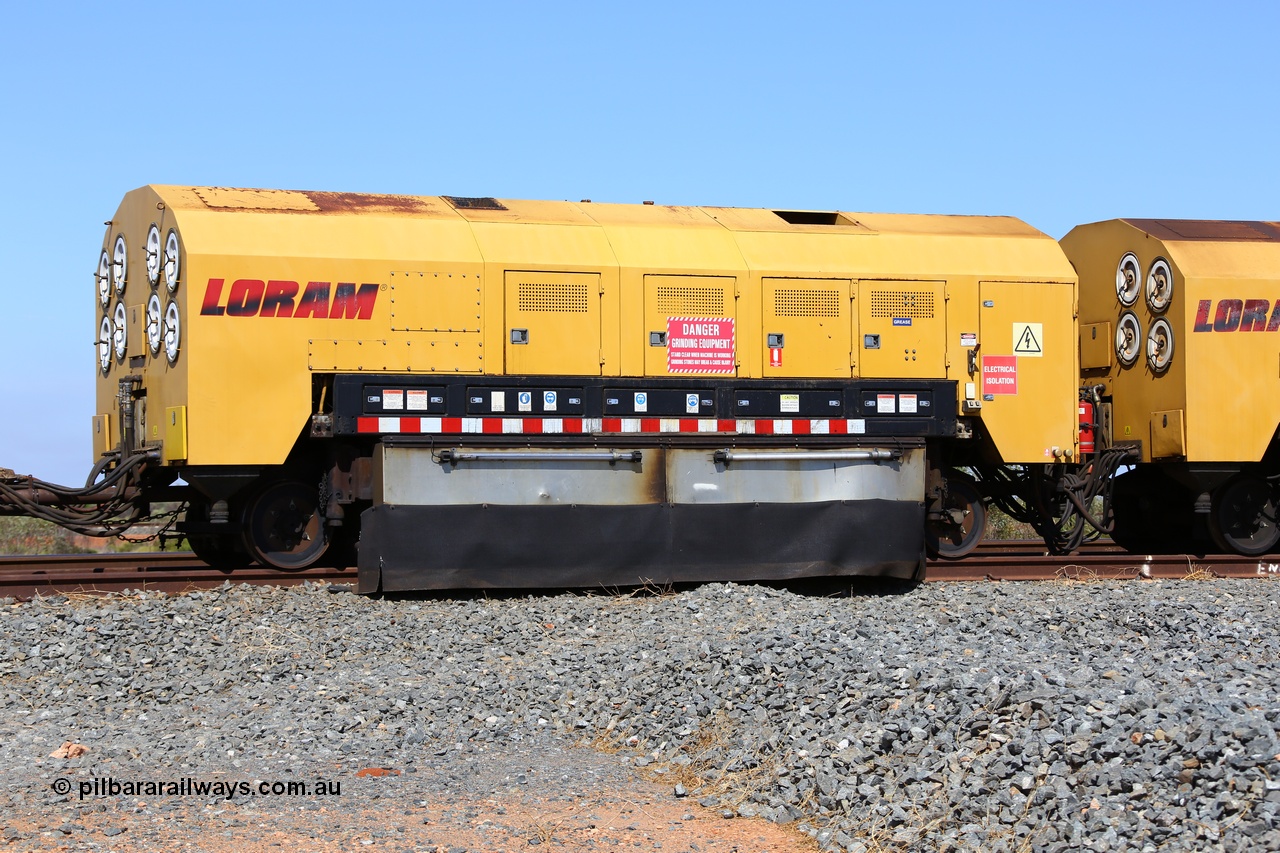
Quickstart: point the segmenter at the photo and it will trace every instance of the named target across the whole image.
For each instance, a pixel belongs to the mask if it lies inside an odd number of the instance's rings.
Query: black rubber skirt
[[[606,587],[693,581],[774,580],[826,576],[879,576],[911,579],[923,571],[924,504],[908,501],[868,500],[813,503],[765,504],[653,504],[629,506],[375,506],[362,513],[358,591],[364,593],[463,588]]]

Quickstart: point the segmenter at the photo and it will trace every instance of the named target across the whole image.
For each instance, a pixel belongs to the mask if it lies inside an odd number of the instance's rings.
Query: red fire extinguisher
[[[1095,445],[1094,406],[1090,400],[1082,399],[1079,403],[1079,449],[1081,455],[1095,453]]]

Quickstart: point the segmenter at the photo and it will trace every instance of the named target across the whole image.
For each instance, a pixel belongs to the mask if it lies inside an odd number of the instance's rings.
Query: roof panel
[[[1252,241],[1280,242],[1280,223],[1262,221],[1204,220],[1125,219],[1126,222],[1158,239],[1169,241],[1214,241],[1229,242]]]

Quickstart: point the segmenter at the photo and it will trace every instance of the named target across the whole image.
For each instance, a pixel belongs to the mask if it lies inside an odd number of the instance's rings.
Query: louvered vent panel
[[[692,287],[657,287],[657,306],[659,312],[680,316],[723,316],[725,312],[724,290]]]
[[[819,317],[836,318],[840,317],[840,295],[837,291],[784,289],[779,288],[774,292],[774,315],[780,317]]]
[[[562,313],[589,313],[589,290],[587,284],[537,282],[520,282],[518,293],[518,309],[523,312]]]
[[[906,317],[919,318],[934,318],[934,297],[933,293],[906,291],[879,291],[870,293],[871,316],[878,318]]]

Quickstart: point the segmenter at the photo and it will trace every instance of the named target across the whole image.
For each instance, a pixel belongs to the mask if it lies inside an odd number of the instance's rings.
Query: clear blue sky
[[[1280,219],[1280,4],[1270,3],[686,3],[282,3],[11,3],[0,29],[0,176],[0,280],[6,304],[0,335],[0,465],[62,482],[81,482],[89,467],[95,368],[93,274],[106,221],[128,189],[155,183],[661,203],[1014,215],[1058,238],[1078,223],[1123,216]]]

